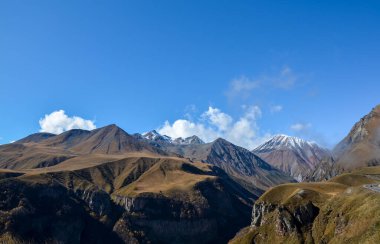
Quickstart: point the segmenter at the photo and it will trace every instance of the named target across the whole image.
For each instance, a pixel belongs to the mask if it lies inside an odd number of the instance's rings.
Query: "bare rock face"
[[[261,225],[261,224],[265,222],[263,219],[267,213],[271,212],[275,210],[276,206],[271,204],[257,203],[259,204],[255,204],[254,203],[252,212],[251,225],[252,227],[256,226],[257,227]]]
[[[267,223],[267,221],[273,221],[273,216],[276,216],[275,220],[277,232],[282,235],[288,235],[291,231],[297,234],[302,234],[303,230],[308,228],[312,225],[314,220],[318,216],[319,210],[313,203],[309,202],[305,204],[298,206],[293,209],[288,206],[282,205],[275,205],[270,203],[266,203],[260,202],[261,203],[254,204],[252,213],[251,226],[253,228],[257,228]]]
[[[380,165],[380,105],[378,105],[368,114],[359,120],[352,128],[346,137],[336,145],[332,152],[332,157],[323,159],[319,165],[306,177],[306,180],[313,181],[318,181],[327,180],[336,176],[344,172],[351,171],[357,168],[369,166],[375,166]]]
[[[336,164],[346,170],[351,170],[359,167],[380,165],[380,105],[378,105],[368,114],[359,120],[353,127],[347,136],[335,147],[333,151],[336,162]]]
[[[83,190],[77,189],[75,192],[76,195],[86,202],[88,207],[95,213],[99,216],[101,216],[109,214],[112,210],[112,205],[110,196],[105,192],[101,190],[97,189],[91,189]]]

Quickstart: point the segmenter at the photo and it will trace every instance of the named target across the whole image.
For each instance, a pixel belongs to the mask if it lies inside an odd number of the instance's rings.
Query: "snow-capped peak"
[[[282,149],[294,149],[308,147],[318,147],[318,145],[314,142],[304,140],[300,138],[286,135],[282,134],[280,134],[273,137],[273,138],[261,145],[255,149],[253,150],[256,151]]]
[[[186,138],[179,137],[179,138],[174,139],[168,136],[164,135],[162,135],[155,130],[153,130],[142,134],[142,137],[148,140],[159,142],[164,142],[168,143],[185,145],[192,144],[204,144],[204,142],[198,137],[194,135]]]
[[[204,142],[198,137],[194,135],[190,137],[188,137],[184,139],[180,137],[175,139],[174,141],[173,139],[173,143],[178,144],[204,144]]]
[[[298,181],[302,181],[321,161],[323,159],[331,156],[331,153],[326,149],[319,146],[314,142],[307,141],[300,138],[284,135],[276,135],[271,139],[253,150],[253,152],[275,167],[292,176]]]
[[[143,138],[154,141],[159,141],[172,142],[172,138],[168,136],[164,135],[162,135],[155,130],[153,130],[142,134]]]

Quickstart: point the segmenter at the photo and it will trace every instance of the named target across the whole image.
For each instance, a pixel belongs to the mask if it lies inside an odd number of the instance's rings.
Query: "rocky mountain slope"
[[[349,170],[360,167],[367,166],[380,165],[380,105],[376,106],[378,107],[373,108],[371,112],[359,120],[353,127],[349,133],[334,149],[334,154],[336,159],[336,163],[344,168]]]
[[[380,239],[378,229],[380,225],[380,196],[379,192],[380,174],[380,167],[373,167],[360,169],[352,173],[340,175],[327,182],[315,183],[284,184],[273,188],[260,197],[253,207],[251,225],[238,233],[231,243],[378,243]]]
[[[210,143],[196,143],[184,144],[160,142],[154,140],[149,142],[166,152],[184,157],[194,161],[199,161],[217,166],[224,170],[228,175],[237,181],[248,190],[258,196],[262,194],[268,188],[282,183],[295,181],[294,179],[276,168],[270,165],[255,154],[244,148],[235,145],[223,139],[220,138]]]
[[[333,151],[333,159],[325,160],[319,165],[315,169],[308,177],[309,180],[316,181],[325,180],[344,172],[349,172],[358,168],[368,166],[373,166],[380,165],[380,105],[378,105],[368,114],[363,117],[354,125],[349,133],[341,142],[337,144]]]
[[[315,143],[306,141],[299,138],[282,135],[278,135],[259,146],[252,151],[270,164],[296,179],[299,182],[303,181],[315,168],[323,159],[327,159],[331,157],[330,151],[319,146]]]
[[[167,136],[160,135],[157,131],[152,131],[141,136],[136,137],[148,142],[161,150],[178,156],[187,158],[193,161],[199,161],[217,166],[224,170],[228,175],[237,181],[252,193],[258,196],[262,194],[268,188],[282,183],[295,181],[294,179],[276,168],[270,165],[255,154],[244,148],[235,145],[221,138],[217,139],[210,143],[205,143],[196,136],[189,137],[185,139],[180,138],[167,140],[163,140],[159,139]]]

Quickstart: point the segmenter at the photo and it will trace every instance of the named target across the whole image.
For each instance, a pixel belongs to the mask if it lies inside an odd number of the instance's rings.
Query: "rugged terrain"
[[[378,243],[380,239],[379,229],[380,225],[380,194],[378,186],[380,182],[380,167],[361,168],[354,172],[340,175],[326,182],[314,183],[285,184],[273,188],[267,192],[256,201],[253,207],[251,225],[238,233],[231,243]]]
[[[115,242],[143,243],[192,243],[196,242],[207,243],[211,241],[225,241],[231,237],[237,229],[247,223],[254,196],[228,177],[223,171],[213,166],[201,163],[193,163],[183,159],[164,157],[160,158],[159,157],[131,157],[77,170],[50,171],[46,169],[42,172],[38,170],[27,173],[7,171],[2,172],[1,188],[0,223],[1,227],[0,237],[1,241],[46,242],[56,242],[73,243],[98,241],[103,243],[109,238],[113,238]],[[228,225],[233,223],[233,229]],[[66,225],[71,227],[66,230]]]
[[[346,138],[335,147],[332,158],[328,151],[312,143],[286,136],[277,136],[252,152],[220,138],[210,143],[205,143],[196,136],[174,139],[153,131],[143,134],[129,134],[115,125],[108,126],[90,131],[75,129],[56,135],[48,133],[36,133],[10,144],[0,145],[0,243],[11,243],[227,243],[282,243],[376,243],[380,241],[380,176],[378,135],[380,112],[379,105],[356,124]],[[322,182],[298,183],[293,179],[310,181],[325,180]]]
[[[328,179],[341,173],[351,171],[361,167],[380,165],[380,105],[379,105],[372,109],[370,113],[361,118],[352,128],[348,134],[341,142],[337,144],[333,150],[333,158],[331,159],[325,160],[315,168],[313,172],[308,176],[308,180],[317,181]]]
[[[323,160],[331,159],[331,153],[326,149],[319,146],[314,142],[305,141],[299,138],[282,135],[278,135],[259,146],[252,151],[254,153],[270,164],[291,176],[299,182],[304,181],[307,176],[311,174],[319,163]]]
[[[205,163],[214,165],[222,169],[232,178],[244,187],[249,191],[258,196],[270,187],[276,185],[286,182],[294,182],[293,178],[287,175],[280,170],[270,165],[255,154],[244,148],[235,145],[221,138],[219,138],[210,143],[201,143],[197,140],[192,140],[194,143],[183,143],[169,142],[155,139],[165,137],[160,135],[151,140],[146,140],[163,151],[186,158],[193,161],[200,161]]]
[[[43,133],[37,133],[10,144],[0,146],[0,242],[19,243],[101,243],[110,242],[119,243],[204,243],[227,242],[241,228],[249,224],[252,203],[267,189],[277,184],[292,180],[250,152],[221,139],[205,145],[195,137],[186,138],[179,142],[151,140],[138,135],[130,135],[115,125],[110,125],[93,131],[71,130],[58,135]]]

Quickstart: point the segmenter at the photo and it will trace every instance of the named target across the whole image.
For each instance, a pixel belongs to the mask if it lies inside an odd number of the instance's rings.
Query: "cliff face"
[[[1,181],[0,188],[0,242],[9,243],[25,243],[23,242],[40,243],[44,242],[51,243],[81,243],[85,242],[89,243],[104,242],[110,241],[114,243],[120,243],[123,241],[112,230],[107,224],[102,222],[99,215],[90,209],[74,194],[59,184],[52,182],[36,183],[32,184],[26,181],[15,179],[9,179]]]
[[[236,195],[228,193],[228,187],[225,182],[212,180],[205,182],[201,182],[194,187],[194,191],[191,195],[179,193],[174,196],[166,196],[162,194],[147,193],[132,197],[114,195],[115,202],[121,206],[126,210],[123,215],[116,224],[114,228],[124,241],[132,237],[142,242],[149,241],[153,243],[197,243],[224,242],[229,239],[235,234],[237,230],[236,226],[244,226],[249,220],[250,207],[240,202]],[[127,233],[122,232],[123,229],[129,229]]]
[[[0,241],[20,243],[21,242],[39,243],[43,242],[76,243],[124,243],[196,243],[227,242],[240,228],[249,224],[251,206],[254,196],[231,179],[219,169],[202,163],[192,163],[183,159],[139,158],[131,158],[80,170],[63,172],[54,172],[30,175],[3,173],[0,188]]]

